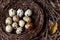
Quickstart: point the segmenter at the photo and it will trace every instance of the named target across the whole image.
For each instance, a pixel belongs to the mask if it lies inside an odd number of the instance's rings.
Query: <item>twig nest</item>
[[[14,22],[18,22],[19,20],[19,18],[16,14],[14,17],[13,15],[13,20]]]
[[[17,11],[17,15],[20,17],[22,17],[24,12],[23,11],[22,9],[18,9]]]
[[[9,12],[9,16],[13,17],[16,13],[17,12],[13,9],[10,9]]]
[[[19,22],[19,26],[22,27],[24,27],[25,23],[25,21],[21,20]]]
[[[6,28],[6,32],[12,32],[13,28],[12,29],[11,25],[7,25]]]
[[[7,17],[6,20],[6,24],[12,24],[12,18],[11,17]]]
[[[32,11],[29,9],[25,11],[25,16],[31,16],[32,15]]]
[[[31,22],[31,18],[27,16],[25,16],[24,15],[23,20],[27,22]]]
[[[25,29],[32,29],[33,24],[30,22],[25,25]]]
[[[15,21],[12,25],[13,28],[16,29],[18,28],[18,25]]]
[[[22,27],[18,27],[16,31],[16,34],[21,34],[23,30],[22,31]]]

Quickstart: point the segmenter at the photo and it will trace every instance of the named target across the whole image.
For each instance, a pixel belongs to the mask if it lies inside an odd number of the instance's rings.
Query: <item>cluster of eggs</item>
[[[13,9],[9,9],[9,17],[7,17],[5,21],[6,25],[6,29],[5,27],[7,33],[8,31],[9,33],[13,31],[14,28],[16,31],[15,30],[16,34],[21,34],[23,30],[23,28],[27,29],[31,29],[32,27],[32,21],[30,16],[32,15],[32,11],[29,9],[26,10],[24,14],[24,11],[22,9],[18,9],[17,11]]]

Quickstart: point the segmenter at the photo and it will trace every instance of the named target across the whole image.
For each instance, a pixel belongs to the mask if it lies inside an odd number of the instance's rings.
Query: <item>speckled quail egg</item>
[[[27,16],[25,16],[24,15],[23,20],[27,22],[31,22],[31,18]]]
[[[18,27],[16,31],[16,34],[21,34],[23,30],[22,27]]]
[[[13,29],[11,25],[7,25],[6,28],[6,32],[12,32]]]
[[[15,21],[12,25],[13,28],[16,29],[18,28],[18,25]]]
[[[22,17],[24,12],[23,11],[22,9],[18,9],[17,11],[17,15],[20,17]]]
[[[14,22],[18,22],[19,20],[19,18],[16,14],[14,17],[13,15],[13,20]]]
[[[9,16],[13,17],[16,13],[16,11],[15,10],[11,8],[10,10],[9,8]]]
[[[25,25],[25,29],[32,29],[33,24],[30,22]]]
[[[12,18],[11,17],[7,17],[5,21],[6,24],[12,24]]]
[[[19,26],[22,27],[24,27],[25,23],[25,21],[21,20],[19,22]]]
[[[25,16],[31,16],[32,15],[32,11],[29,9],[25,11]]]

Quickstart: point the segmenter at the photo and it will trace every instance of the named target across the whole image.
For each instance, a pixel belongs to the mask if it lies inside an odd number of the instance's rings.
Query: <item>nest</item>
[[[10,2],[3,6],[5,7],[0,9],[2,9],[0,12],[1,12],[0,17],[1,21],[0,19],[0,40],[3,40],[1,39],[6,40],[28,40],[33,38],[37,36],[41,30],[43,26],[44,18],[43,10],[36,4],[38,3],[36,3],[31,0],[29,1],[30,0],[25,0],[21,1],[23,0],[15,1],[17,0],[13,1],[11,0]],[[8,17],[8,11],[11,7],[12,8],[16,10],[19,8],[23,9],[24,11],[28,9],[31,9],[33,12],[32,18],[33,20],[32,21],[34,25],[34,29],[30,30],[27,30],[22,33],[22,35],[19,35],[8,33],[5,31],[5,25],[6,27],[5,22],[6,17]]]

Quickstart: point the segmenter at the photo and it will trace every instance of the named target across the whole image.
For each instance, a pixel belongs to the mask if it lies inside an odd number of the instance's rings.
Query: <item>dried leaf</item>
[[[50,30],[51,34],[57,33],[56,32],[58,28],[58,23],[56,21],[51,27],[50,25]]]

